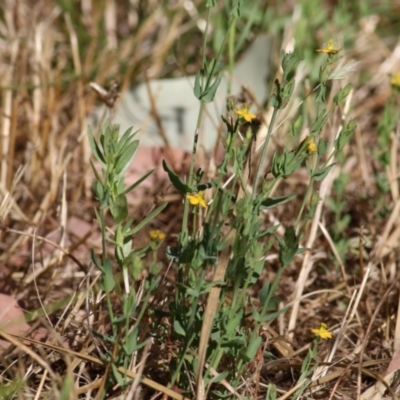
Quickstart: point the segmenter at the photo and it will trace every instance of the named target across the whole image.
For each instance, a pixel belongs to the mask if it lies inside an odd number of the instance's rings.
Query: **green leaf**
[[[333,100],[335,105],[337,106],[339,105],[345,100],[349,93],[352,88],[352,85],[349,83],[343,88],[335,95]]]
[[[129,127],[119,139],[117,145],[116,151],[119,153],[132,141],[137,132],[131,134],[133,127]]]
[[[195,97],[199,100],[201,100],[203,91],[202,88],[203,81],[204,77],[203,74],[204,74],[203,70],[201,70],[197,72],[195,79],[194,89],[194,93]]]
[[[196,192],[203,191],[212,187],[216,185],[219,181],[218,179],[215,180],[210,182],[197,185],[193,187],[193,192]]]
[[[349,141],[357,126],[353,119],[348,124],[344,126],[339,135],[339,136],[335,142],[335,147],[336,151],[340,151]]]
[[[262,340],[261,336],[257,336],[253,338],[252,338],[247,348],[244,352],[242,350],[240,353],[241,357],[246,361],[248,362],[253,361],[262,342]]]
[[[321,200],[319,196],[319,192],[314,192],[316,193],[313,193],[310,203],[310,207],[308,212],[306,216],[304,217],[308,220],[311,220],[314,216],[316,208],[320,200]]]
[[[115,365],[116,364],[111,364],[112,370],[113,375],[118,384],[122,387],[124,387],[126,383],[123,377]]]
[[[124,190],[123,194],[126,194],[130,192],[138,186],[150,175],[154,172],[154,168],[153,170],[151,170],[144,175],[137,181],[135,182],[126,189]]]
[[[222,78],[222,73],[218,73],[217,77],[213,83],[204,91],[200,99],[203,103],[208,103],[213,101],[217,90]]]
[[[181,325],[179,321],[175,320],[173,326],[174,324],[174,331],[179,335],[180,335],[184,337],[186,336],[186,332],[185,331]]]
[[[104,290],[108,293],[114,289],[116,283],[114,278],[112,265],[109,259],[107,258],[106,258],[103,265],[104,269],[103,274],[103,282]]]
[[[262,315],[255,309],[253,309],[252,315],[253,319],[257,322],[262,323],[269,321],[274,320],[280,315],[286,312],[289,308],[290,307],[285,307],[273,313],[266,315]]]
[[[130,260],[130,272],[135,281],[139,280],[141,275],[143,271],[144,266],[141,258],[133,251],[129,258]]]
[[[153,276],[159,275],[162,270],[163,266],[164,265],[160,262],[152,262],[149,267],[149,271],[150,275],[155,275]]]
[[[239,327],[243,317],[243,309],[236,313],[232,319],[230,319],[226,327],[226,332],[228,336],[233,336],[233,335],[238,327]]]
[[[266,281],[263,286],[259,293],[259,298],[261,305],[262,305],[267,301],[269,296],[271,296],[270,292],[271,286],[270,282]]]
[[[297,194],[290,194],[292,195],[278,197],[274,198],[268,198],[262,201],[261,205],[261,209],[267,209],[272,208],[285,203],[292,200],[297,197]]]
[[[270,282],[266,281],[263,286],[260,292],[259,293],[259,299],[264,311],[268,311],[268,312],[277,310],[278,306],[281,301],[281,300],[278,296],[274,296],[272,292],[271,293],[272,290]]]
[[[299,237],[296,236],[295,230],[293,226],[289,226],[286,230],[284,236],[284,242],[280,241],[280,245],[279,260],[283,267],[289,265],[294,257],[298,249],[299,245]]]
[[[92,161],[91,159],[90,162],[90,163],[93,171],[97,180],[101,182],[102,180],[99,174]]]
[[[58,400],[70,400],[71,398],[71,393],[73,389],[74,385],[74,382],[72,377],[73,376],[68,374],[63,380],[62,388],[58,398],[60,399]],[[17,398],[17,396],[13,396],[12,393],[11,393],[5,397],[4,395],[5,393],[0,392],[0,399],[8,399]],[[10,385],[5,386],[8,388],[9,386]],[[21,389],[23,388],[21,384]]]
[[[301,60],[302,59],[298,58],[297,54],[293,52],[291,53],[286,53],[282,49],[281,55],[283,74],[283,84],[287,83],[287,82],[293,78],[294,73],[297,66]]]
[[[232,9],[230,13],[231,16],[235,18],[240,18],[241,14],[241,0],[236,0],[235,4],[234,4]]]
[[[267,393],[266,400],[276,400],[277,396],[276,386],[273,384],[269,384],[267,388]]]
[[[97,199],[100,203],[101,202],[104,200],[105,191],[104,193],[104,188],[101,182],[99,181],[95,181],[93,184],[93,191],[95,195],[96,201]]]
[[[96,158],[104,168],[106,166],[106,162],[102,152],[95,139],[92,130],[90,126],[88,128],[88,139],[92,152]]]
[[[180,192],[184,194],[193,192],[192,188],[188,185],[176,174],[170,169],[167,163],[166,163],[164,159],[162,163],[163,164],[163,168],[168,174],[170,180],[173,186]]]
[[[96,266],[102,273],[103,274],[102,279],[102,285],[104,290],[108,293],[115,287],[115,282],[113,274],[112,264],[108,258],[105,259],[103,265],[97,257],[93,250],[94,249],[90,249],[91,255],[92,260]]]
[[[117,224],[124,220],[128,215],[128,205],[126,196],[123,194],[119,194],[116,198],[114,202],[110,202],[110,210],[112,215],[114,219]]]
[[[293,137],[297,136],[297,135],[299,131],[302,126],[303,118],[304,117],[300,114],[292,124],[291,123],[290,130],[290,136]]]
[[[278,224],[271,227],[270,227],[263,231],[260,231],[257,236],[259,238],[260,238],[267,235],[268,234],[275,232],[280,226],[280,224]]]
[[[326,123],[329,115],[326,111],[327,110],[322,110],[314,123],[311,128],[311,133],[310,131],[311,136],[315,137],[319,135],[322,129]]]
[[[182,249],[180,253],[179,262],[181,264],[190,263],[193,259],[195,255],[198,245],[195,241],[189,241]]]
[[[335,163],[332,164],[326,167],[321,170],[315,172],[312,176],[312,177],[315,181],[319,181],[323,180],[335,164]]]
[[[326,152],[328,148],[328,144],[329,144],[327,140],[323,139],[319,139],[318,144],[318,153],[319,157],[322,157]]]
[[[120,155],[117,159],[115,165],[115,169],[116,173],[120,176],[124,174],[129,167],[134,157],[139,144],[139,141],[136,140],[125,147]]]
[[[154,210],[137,225],[132,229],[126,233],[126,236],[133,235],[136,233],[155,218],[168,204],[169,203],[164,203]]]
[[[229,372],[227,371],[225,371],[221,373],[214,378],[212,379],[210,383],[218,383],[227,378],[229,374]]]
[[[137,329],[133,329],[125,339],[123,345],[122,345],[124,350],[127,355],[132,355],[134,351],[138,349],[137,342],[138,331]]]
[[[96,267],[102,271],[103,271],[103,269],[102,265],[97,257],[97,256],[92,248],[91,250],[90,248],[91,258]]]

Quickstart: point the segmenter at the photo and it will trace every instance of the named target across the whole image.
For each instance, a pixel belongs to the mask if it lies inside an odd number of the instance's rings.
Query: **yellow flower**
[[[400,88],[400,72],[398,72],[394,75],[393,75],[390,82],[392,86],[394,86]]]
[[[242,108],[238,110],[236,110],[236,114],[243,118],[248,122],[250,122],[257,117],[256,116],[256,115],[252,113],[249,112],[249,106],[246,104],[244,104]]]
[[[203,197],[203,193],[205,192],[197,192],[199,193],[189,194],[185,196],[189,199],[190,204],[195,205],[193,206],[199,205],[204,208],[208,207]]]
[[[341,49],[342,48],[338,48],[337,45],[334,40],[330,39],[324,46],[322,49],[317,49],[316,51],[320,53],[331,54],[337,54]]]
[[[330,339],[332,338],[332,334],[329,331],[326,324],[325,323],[321,323],[319,328],[315,329],[311,329],[311,332],[322,339]]]
[[[307,148],[306,146],[307,152],[308,154],[312,154],[317,153],[318,150],[317,145],[313,139],[314,138],[309,137],[306,139],[307,143]]]
[[[161,231],[157,229],[158,230],[151,230],[149,233],[150,239],[153,241],[161,241],[165,239],[166,238],[166,234]]]

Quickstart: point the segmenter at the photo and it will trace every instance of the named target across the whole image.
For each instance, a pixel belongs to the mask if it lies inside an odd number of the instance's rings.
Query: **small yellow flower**
[[[158,230],[151,230],[149,233],[150,239],[153,241],[161,241],[165,239],[166,238],[166,234],[161,231],[157,229]]]
[[[392,86],[400,88],[400,72],[397,72],[397,73],[393,75],[390,82]]]
[[[242,108],[237,110],[236,109],[236,114],[243,118],[248,122],[250,122],[257,117],[256,116],[256,115],[252,113],[249,112],[249,106],[246,104],[244,104]]]
[[[321,323],[319,328],[315,329],[311,329],[311,332],[322,339],[330,339],[332,338],[332,334],[329,331],[326,324],[325,323]]]
[[[208,207],[203,197],[204,192],[197,192],[199,193],[189,194],[185,196],[189,199],[190,204],[195,205],[193,206],[199,205],[204,208]]]
[[[338,48],[337,45],[334,40],[330,39],[325,45],[324,43],[324,47],[320,49],[315,50],[320,53],[331,54],[337,54],[341,49],[342,48]]]
[[[317,153],[318,150],[317,145],[313,139],[314,138],[308,137],[307,140],[307,145],[306,149],[308,154],[310,155],[311,154]]]

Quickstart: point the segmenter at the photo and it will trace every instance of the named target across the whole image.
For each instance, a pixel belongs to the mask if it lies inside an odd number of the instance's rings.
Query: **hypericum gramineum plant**
[[[164,339],[176,344],[169,365],[169,387],[176,386],[190,393],[192,380],[196,381],[196,399],[205,399],[211,389],[213,397],[222,398],[229,394],[227,389],[217,383],[225,379],[235,390],[251,370],[249,366],[261,349],[262,339],[259,333],[262,325],[275,319],[288,308],[277,308],[280,299],[274,295],[283,271],[303,249],[299,246],[307,221],[312,218],[318,201],[315,183],[325,178],[334,164],[334,158],[347,142],[355,128],[354,122],[344,123],[343,128],[334,145],[335,151],[327,157],[328,142],[320,136],[332,110],[323,109],[332,65],[340,56],[333,45],[335,52],[327,52],[327,61],[320,71],[320,83],[317,88],[315,120],[309,123],[309,136],[293,149],[276,150],[271,160],[265,159],[272,134],[280,134],[275,124],[277,114],[283,112],[290,100],[295,84],[294,76],[299,59],[296,53],[281,53],[282,76],[275,81],[270,103],[273,111],[261,153],[256,153],[254,147],[256,131],[252,123],[256,116],[250,110],[250,106],[230,103],[226,115],[222,117],[226,127],[225,154],[215,177],[210,182],[203,182],[203,171],[194,169],[201,118],[207,103],[212,102],[220,81],[225,40],[216,58],[208,62],[203,55],[203,67],[197,75],[194,92],[200,103],[198,123],[195,131],[192,157],[188,179],[184,180],[172,171],[164,160],[163,165],[175,189],[181,193],[184,202],[183,225],[176,246],[168,249],[167,255],[177,267],[175,293],[168,309],[171,330]],[[97,335],[115,347],[102,356],[113,364],[127,366],[129,358],[143,346],[145,338],[140,338],[139,328],[151,295],[158,287],[160,280],[160,265],[155,251],[151,266],[143,265],[143,257],[158,248],[151,244],[140,249],[132,249],[132,237],[164,208],[165,203],[140,222],[128,218],[126,194],[144,179],[126,189],[122,178],[138,146],[130,131],[119,137],[117,128],[107,126],[101,130],[98,142],[89,131],[92,150],[102,169],[102,177],[93,166],[96,177],[94,190],[100,206],[96,214],[103,237],[103,251],[100,257],[92,253],[93,262],[102,271],[102,288],[106,295],[112,329],[112,336]],[[262,213],[297,198],[298,192],[281,197],[272,197],[271,193],[278,180],[287,178],[305,165],[309,176],[307,190],[293,225],[285,227],[285,233],[282,238],[275,233],[280,225],[266,226]],[[276,243],[279,247],[279,267],[273,280],[265,283],[258,294],[259,306],[249,297],[248,291],[257,281],[266,265],[265,259]],[[111,291],[116,291],[122,298],[122,316],[115,316],[110,298]],[[301,118],[296,118],[289,130],[293,138],[299,138],[303,125]],[[347,85],[334,97],[334,107],[339,107],[350,91]],[[115,228],[113,234],[107,234],[105,214],[108,209],[114,220]],[[150,267],[150,273],[137,290],[138,271]],[[231,28],[240,14],[240,0],[231,13]],[[106,240],[115,247],[115,257],[111,261],[106,251]],[[113,379],[121,384],[125,384],[124,377],[113,367]],[[113,273],[115,264],[122,273],[123,289]],[[152,243],[158,243],[164,239],[163,232],[152,233]],[[251,161],[258,157],[258,165],[252,174]],[[190,216],[194,219],[191,229],[188,223]],[[211,270],[212,280],[207,278]]]

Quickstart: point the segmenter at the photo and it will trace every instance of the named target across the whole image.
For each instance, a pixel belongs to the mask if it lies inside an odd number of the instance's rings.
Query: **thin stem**
[[[205,104],[202,100],[200,103],[200,108],[197,121],[196,126],[192,150],[192,154],[190,164],[188,181],[188,185],[192,187],[193,181],[193,175],[195,158],[197,151],[197,147],[198,139],[200,132],[200,128],[202,117],[204,110]],[[185,199],[183,219],[182,225],[181,244],[184,246],[187,242],[188,238],[187,237],[188,228],[187,230],[189,207],[189,203],[187,199]],[[206,63],[206,49],[207,35],[210,17],[210,9],[208,9],[207,15],[206,26],[204,34],[203,49],[203,68]],[[216,57],[216,66],[222,55],[222,51],[224,47],[226,40],[227,35],[225,35],[223,42],[218,53]],[[210,71],[210,74],[207,78],[206,87],[208,87],[212,78],[214,71]],[[236,18],[232,18],[228,29],[232,30],[235,24]]]
[[[102,257],[104,261],[106,257],[107,256],[106,251],[106,242],[105,223],[105,211],[104,209],[100,209],[101,228],[101,233],[102,253]]]
[[[185,357],[183,355],[187,354],[187,351],[195,338],[196,334],[192,334],[191,336],[184,345],[184,346],[181,352],[182,356],[178,357],[178,361],[176,367],[174,368],[174,372],[169,383],[169,386],[172,387],[175,383],[178,378],[179,375],[184,361],[185,361]]]
[[[209,7],[207,11],[206,25],[204,33],[203,48],[202,61],[202,65],[204,66],[206,62],[206,55],[207,37],[209,25],[209,23],[211,12],[211,7]]]
[[[308,198],[310,192],[313,187],[314,180],[312,177],[307,188],[305,196],[304,196],[302,204],[299,212],[294,226],[296,233],[298,233],[298,228],[302,215],[304,211],[305,205]]]
[[[298,233],[298,227],[302,216],[304,211],[305,205],[309,196],[309,194],[312,189],[314,184],[314,180],[313,176],[317,166],[318,164],[319,158],[318,156],[314,163],[311,174],[311,178],[309,184],[308,184],[305,196],[303,198],[302,204],[299,212],[294,226],[296,233]]]
[[[274,107],[273,115],[272,115],[267,134],[262,150],[262,151],[259,162],[253,187],[252,198],[254,199],[255,196],[257,192],[257,189],[264,160],[269,142],[273,129],[273,128],[278,111],[278,109]]]
[[[198,136],[199,136],[201,120],[204,108],[204,104],[202,101],[201,103],[194,137],[191,160],[190,162],[188,182],[189,186],[192,186],[193,182],[193,176],[195,157],[197,150]],[[189,209],[189,202],[185,197],[183,218],[182,227],[182,237],[183,241],[182,245],[184,246],[187,242],[187,229]]]
[[[234,18],[231,25],[229,32],[228,49],[228,56],[229,62],[228,66],[229,76],[228,82],[227,93],[228,97],[231,93],[232,81],[233,72],[235,57],[235,50],[234,46],[235,42],[236,22],[236,18]]]
[[[111,325],[113,333],[113,337],[116,338],[118,333],[117,328],[117,324],[115,323],[112,305],[110,296],[110,292],[106,292],[106,296],[107,306],[109,314]]]

